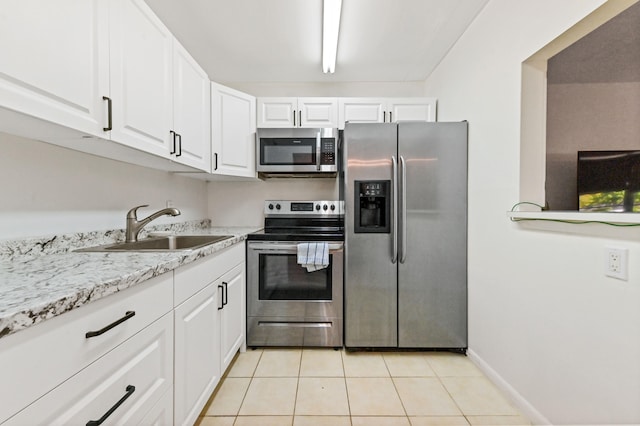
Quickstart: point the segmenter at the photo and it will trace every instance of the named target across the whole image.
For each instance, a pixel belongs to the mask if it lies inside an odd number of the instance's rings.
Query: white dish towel
[[[329,248],[327,242],[309,242],[307,243],[301,243],[297,244],[297,263],[306,268],[308,272],[316,271],[328,267],[329,263]]]

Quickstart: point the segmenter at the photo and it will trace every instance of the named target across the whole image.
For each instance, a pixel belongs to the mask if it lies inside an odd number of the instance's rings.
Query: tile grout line
[[[433,371],[438,381],[449,396],[464,418],[468,425],[471,425],[471,423],[467,417],[467,416],[458,403],[458,402],[453,396],[450,392],[448,388],[447,388],[440,375],[430,362],[428,357],[426,358],[425,358],[430,367]],[[447,377],[451,377],[449,376],[444,376]]]
[[[385,357],[384,354],[381,354],[384,363],[388,373],[393,385],[395,391],[400,401],[406,417],[409,424],[411,424],[405,405],[395,383],[394,377],[391,373],[389,366]]]
[[[346,370],[344,362],[344,356],[346,352],[346,351],[341,349],[340,352],[341,363],[342,367],[343,377],[345,389],[347,400],[348,411],[349,421],[350,425],[353,426],[352,414],[348,388]]]
[[[294,404],[292,416],[291,421],[291,426],[293,426],[293,425],[295,421],[296,412],[298,397],[298,393],[300,386],[300,377],[301,373],[302,359],[304,355],[304,348],[300,350],[300,356],[297,374],[296,389],[294,400]]]
[[[252,383],[259,364],[261,360],[264,353],[264,351],[260,349],[260,355],[251,374],[250,380],[245,391],[240,405],[238,409],[234,418],[233,424],[235,425],[237,422],[238,417],[244,403],[250,387]]]

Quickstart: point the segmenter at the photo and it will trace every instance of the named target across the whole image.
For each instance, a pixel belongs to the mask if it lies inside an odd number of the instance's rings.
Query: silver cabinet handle
[[[406,208],[406,163],[404,157],[400,156],[401,177],[400,181],[401,195],[401,220],[400,218],[401,226],[401,243],[400,262],[403,263],[405,262],[407,253],[407,231]]]
[[[398,258],[398,173],[398,164],[395,156],[392,156],[392,187],[393,197],[392,204],[393,202],[392,241],[392,256],[391,261],[395,264]]]

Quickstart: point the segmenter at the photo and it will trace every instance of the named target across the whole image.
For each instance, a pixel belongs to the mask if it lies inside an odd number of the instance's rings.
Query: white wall
[[[294,97],[311,96],[354,97],[414,97],[423,96],[424,84],[421,80],[420,82],[362,82],[330,83],[242,83],[226,82],[223,84],[236,89],[257,96],[290,96]]]
[[[439,121],[469,120],[469,352],[504,387],[511,390],[522,408],[536,421],[557,424],[640,424],[640,284],[640,245],[636,236],[625,239],[532,230],[510,222],[505,214],[519,199],[520,119],[521,63],[601,4],[601,0],[492,0],[426,82],[425,92],[439,99]],[[603,276],[604,248],[608,243],[629,248],[629,281],[620,281]]]
[[[182,211],[180,216],[158,218],[157,224],[207,219],[206,182],[97,157],[37,141],[0,133],[0,175],[2,183],[0,190],[0,239],[15,239],[33,236],[43,236],[55,234],[124,228],[126,212],[132,207],[148,203],[151,207],[139,210],[139,218],[164,207],[169,199]]]

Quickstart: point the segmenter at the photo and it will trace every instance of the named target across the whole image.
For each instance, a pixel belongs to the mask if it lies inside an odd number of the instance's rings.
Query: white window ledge
[[[640,225],[640,213],[605,213],[566,211],[508,211],[507,216],[514,221],[529,221],[531,220],[564,222],[577,224],[590,223],[599,223],[605,225],[611,224],[616,225]]]
[[[549,232],[563,234],[569,234],[600,237],[609,239],[620,240],[640,241],[640,213],[594,213],[570,211],[508,211],[507,215],[514,225],[523,230]]]

